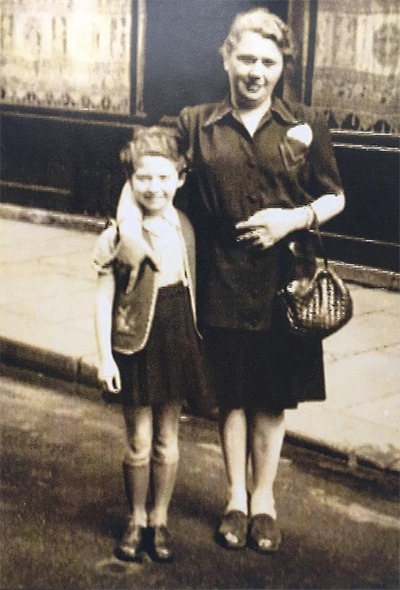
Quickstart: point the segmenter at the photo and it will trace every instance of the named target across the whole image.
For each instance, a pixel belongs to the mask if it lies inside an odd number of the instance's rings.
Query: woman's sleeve
[[[130,182],[128,180],[124,185],[121,192],[117,208],[116,218],[119,225],[120,225],[126,221],[132,224],[137,231],[141,232],[142,222],[143,215],[132,194],[132,190]]]
[[[131,184],[127,181],[122,190],[117,210],[117,222],[119,231],[120,239],[118,251],[118,258],[120,262],[129,266],[133,269],[138,270],[141,263],[148,255],[156,266],[155,259],[150,256],[150,248],[148,243],[144,240],[142,231],[143,215],[132,194]]]
[[[174,128],[178,134],[178,139],[181,153],[186,157],[189,167],[192,161],[193,151],[191,136],[191,125],[190,107],[185,107],[178,116],[163,116],[160,120],[160,125]]]
[[[193,132],[191,122],[190,111],[190,107],[185,107],[181,112],[177,120],[177,129],[179,134],[179,138],[181,149],[185,156],[187,161],[190,169],[193,159]]]
[[[160,120],[160,124],[172,126],[177,130],[180,151],[185,157],[187,164],[186,177],[184,185],[178,191],[174,201],[175,206],[186,213],[191,218],[191,208],[195,191],[195,185],[194,176],[192,173],[192,169],[194,150],[194,143],[193,139],[195,134],[196,124],[196,119],[195,112],[193,107],[185,107],[180,113],[178,117],[173,117],[165,116]]]
[[[318,114],[312,123],[313,139],[309,150],[307,187],[307,192],[314,197],[317,198],[325,194],[338,194],[343,192],[342,185],[332,143],[329,128],[324,118]]]
[[[113,263],[116,257],[119,243],[119,237],[116,223],[112,221],[110,226],[101,233],[96,242],[95,245],[92,258],[92,265],[99,275],[111,274],[113,271]]]

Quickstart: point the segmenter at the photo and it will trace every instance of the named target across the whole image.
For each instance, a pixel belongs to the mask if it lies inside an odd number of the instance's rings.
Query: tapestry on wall
[[[131,0],[1,0],[2,11],[1,22],[2,71],[0,79],[0,99],[3,104],[19,105],[63,109],[96,111],[120,114],[129,114],[130,107],[131,35]]]
[[[400,45],[400,3],[396,0],[324,0],[318,3],[317,28],[312,93],[312,103],[314,107],[325,112],[331,119],[332,127],[400,133],[399,103]]]

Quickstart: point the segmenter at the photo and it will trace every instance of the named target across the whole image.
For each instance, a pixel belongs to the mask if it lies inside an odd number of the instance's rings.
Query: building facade
[[[324,227],[329,256],[354,268],[370,267],[388,275],[399,272],[399,132],[400,6],[395,0],[139,0],[2,0],[1,32],[2,66],[0,98],[2,151],[1,188],[3,202],[67,212],[105,217],[113,215],[123,179],[118,162],[119,149],[129,137],[134,123],[155,122],[162,115],[176,115],[183,106],[221,99],[229,90],[218,50],[236,13],[254,6],[266,6],[290,23],[295,33],[299,49],[296,71],[284,82],[283,95],[297,98],[323,112],[329,123],[347,198],[346,211]]]

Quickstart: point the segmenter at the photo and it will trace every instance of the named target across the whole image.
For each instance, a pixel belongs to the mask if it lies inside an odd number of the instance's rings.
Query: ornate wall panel
[[[328,112],[334,120],[333,126],[365,130],[373,129],[393,133],[400,133],[399,90],[400,58],[400,3],[396,0],[323,0],[318,3],[317,29],[312,86],[312,103],[314,107]]]
[[[119,114],[129,114],[131,89],[131,48],[132,0],[1,0],[1,51],[2,55],[1,100],[2,104],[33,106],[48,108],[95,111]]]

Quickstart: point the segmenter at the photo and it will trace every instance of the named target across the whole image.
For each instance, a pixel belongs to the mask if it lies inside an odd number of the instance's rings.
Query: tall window
[[[94,111],[113,114],[128,114],[135,111],[141,100],[131,100],[134,56],[132,49],[132,0],[2,0],[1,33],[2,66],[0,99],[3,104],[83,111]],[[138,0],[139,6],[144,0]]]
[[[319,110],[326,112],[332,128],[348,129],[396,134],[400,133],[399,88],[400,60],[400,3],[396,0],[323,0],[311,3],[316,9],[316,32],[315,45],[312,49],[311,88],[310,96],[312,105]]]

